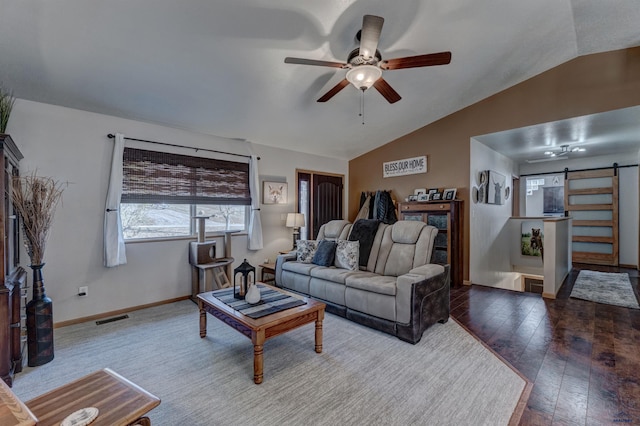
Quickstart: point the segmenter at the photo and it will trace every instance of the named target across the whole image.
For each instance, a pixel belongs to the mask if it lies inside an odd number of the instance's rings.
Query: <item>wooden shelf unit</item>
[[[399,204],[399,215],[401,220],[413,220],[422,221],[439,229],[435,242],[431,262],[439,264],[451,264],[451,287],[457,287],[463,285],[463,231],[464,223],[463,218],[464,206],[462,200],[453,200],[451,201],[425,202],[404,202]]]
[[[11,387],[14,373],[21,372],[26,344],[24,329],[26,328],[25,315],[26,293],[22,288],[26,282],[26,273],[19,265],[20,241],[18,217],[11,200],[11,193],[12,177],[18,175],[18,163],[23,157],[11,137],[6,134],[0,134],[0,165],[2,172],[0,176],[0,187],[3,191],[3,195],[0,199],[0,240],[4,242],[0,247],[0,270],[2,274],[0,278],[0,377]]]

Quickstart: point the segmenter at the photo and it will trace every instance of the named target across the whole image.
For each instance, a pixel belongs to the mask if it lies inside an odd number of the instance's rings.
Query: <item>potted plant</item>
[[[22,219],[25,246],[31,261],[30,267],[33,271],[33,296],[26,306],[27,328],[28,366],[36,366],[44,364],[52,360],[54,356],[53,347],[53,327],[52,300],[46,296],[42,275],[46,242],[53,219],[54,213],[63,191],[63,185],[51,178],[38,176],[34,173],[26,176],[14,176],[12,183],[12,196],[15,209]]]
[[[6,92],[0,84],[0,133],[5,133],[8,122],[15,100],[11,92]]]

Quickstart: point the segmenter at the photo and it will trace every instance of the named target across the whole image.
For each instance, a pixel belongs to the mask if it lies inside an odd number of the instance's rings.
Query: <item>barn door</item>
[[[573,262],[617,266],[619,262],[618,205],[618,172],[617,167],[606,169],[586,171],[567,172],[565,182],[565,210],[573,219],[572,237],[573,257]]]

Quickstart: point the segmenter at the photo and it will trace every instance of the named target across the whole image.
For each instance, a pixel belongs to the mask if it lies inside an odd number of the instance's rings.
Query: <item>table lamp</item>
[[[286,227],[293,227],[293,249],[295,250],[297,247],[297,241],[300,235],[300,227],[305,226],[305,218],[304,214],[300,213],[288,213],[286,220]]]

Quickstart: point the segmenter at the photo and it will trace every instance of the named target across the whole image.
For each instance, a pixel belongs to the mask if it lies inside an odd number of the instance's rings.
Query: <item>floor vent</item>
[[[119,316],[96,321],[96,325],[100,325],[108,323],[125,319],[129,318],[127,314]]]

